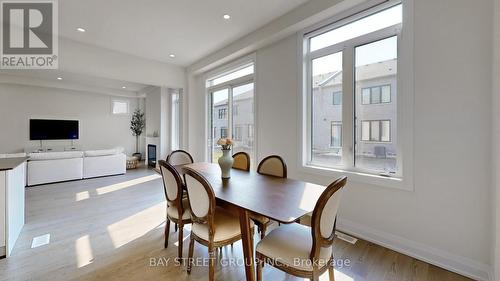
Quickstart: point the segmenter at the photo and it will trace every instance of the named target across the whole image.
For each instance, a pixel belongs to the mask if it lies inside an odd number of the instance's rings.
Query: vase
[[[222,150],[223,154],[218,160],[219,165],[221,169],[223,179],[227,179],[230,178],[230,174],[233,164],[234,161],[230,152],[232,151],[230,149],[224,150],[224,149]]]

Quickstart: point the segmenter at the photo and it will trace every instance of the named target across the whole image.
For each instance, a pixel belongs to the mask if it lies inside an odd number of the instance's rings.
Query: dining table
[[[217,202],[233,210],[238,214],[240,225],[246,277],[247,281],[255,281],[253,242],[253,236],[251,230],[250,214],[254,213],[262,215],[282,224],[294,223],[300,218],[313,211],[317,201],[326,187],[324,186],[288,178],[284,178],[260,174],[256,172],[231,169],[230,179],[222,179],[219,164],[204,162],[196,162],[191,164],[173,166],[182,176],[187,169],[194,170],[207,179],[213,189]]]

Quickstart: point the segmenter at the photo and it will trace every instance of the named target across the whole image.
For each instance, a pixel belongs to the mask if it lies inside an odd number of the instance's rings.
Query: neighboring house
[[[236,143],[235,148],[239,148],[238,151],[244,151],[252,149],[254,141],[254,118],[253,89],[238,95],[233,98],[233,125],[232,136],[228,136],[228,117],[229,113],[227,103],[228,103],[227,99],[218,102],[214,104],[212,113],[213,131],[212,136],[215,142],[220,138],[231,137]]]

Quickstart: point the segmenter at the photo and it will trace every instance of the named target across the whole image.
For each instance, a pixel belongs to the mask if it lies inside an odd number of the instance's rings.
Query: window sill
[[[364,172],[354,171],[339,169],[317,166],[309,164],[310,165],[304,165],[300,167],[302,171],[306,173],[336,178],[343,175],[347,176],[349,181],[379,186],[380,187],[394,188],[395,189],[409,191],[414,191],[413,183],[409,181],[402,178],[394,177],[389,177],[371,174]]]

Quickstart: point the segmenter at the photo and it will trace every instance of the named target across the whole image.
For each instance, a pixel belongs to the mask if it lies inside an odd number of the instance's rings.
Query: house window
[[[332,123],[331,121],[331,135],[330,146],[333,147],[337,148],[342,146],[342,123],[337,121],[333,121]]]
[[[342,93],[340,92],[333,92],[332,97],[332,104],[335,105],[341,105],[342,103]]]
[[[242,140],[242,127],[240,126],[235,126],[234,131],[234,139],[239,141]]]
[[[218,110],[218,119],[227,119],[227,108],[222,108]]]
[[[305,125],[304,129],[307,136],[304,140],[304,165],[325,167],[379,174],[400,176],[396,127],[398,117],[397,110],[398,50],[398,39],[402,26],[402,7],[401,3],[387,2],[375,7],[304,35],[304,58],[306,94],[304,101]],[[363,106],[369,104],[386,104],[386,106]]]
[[[371,104],[390,103],[391,101],[391,86],[389,85],[385,85],[381,86],[378,86],[366,88],[362,88],[361,93],[362,91],[362,104],[366,105],[367,104]]]
[[[117,115],[129,114],[129,101],[125,100],[113,100],[112,103],[112,114]]]
[[[384,142],[391,142],[391,120],[371,120],[369,121],[361,121],[361,141]]]
[[[227,138],[227,128],[221,128],[220,131],[220,137],[223,138]]]

